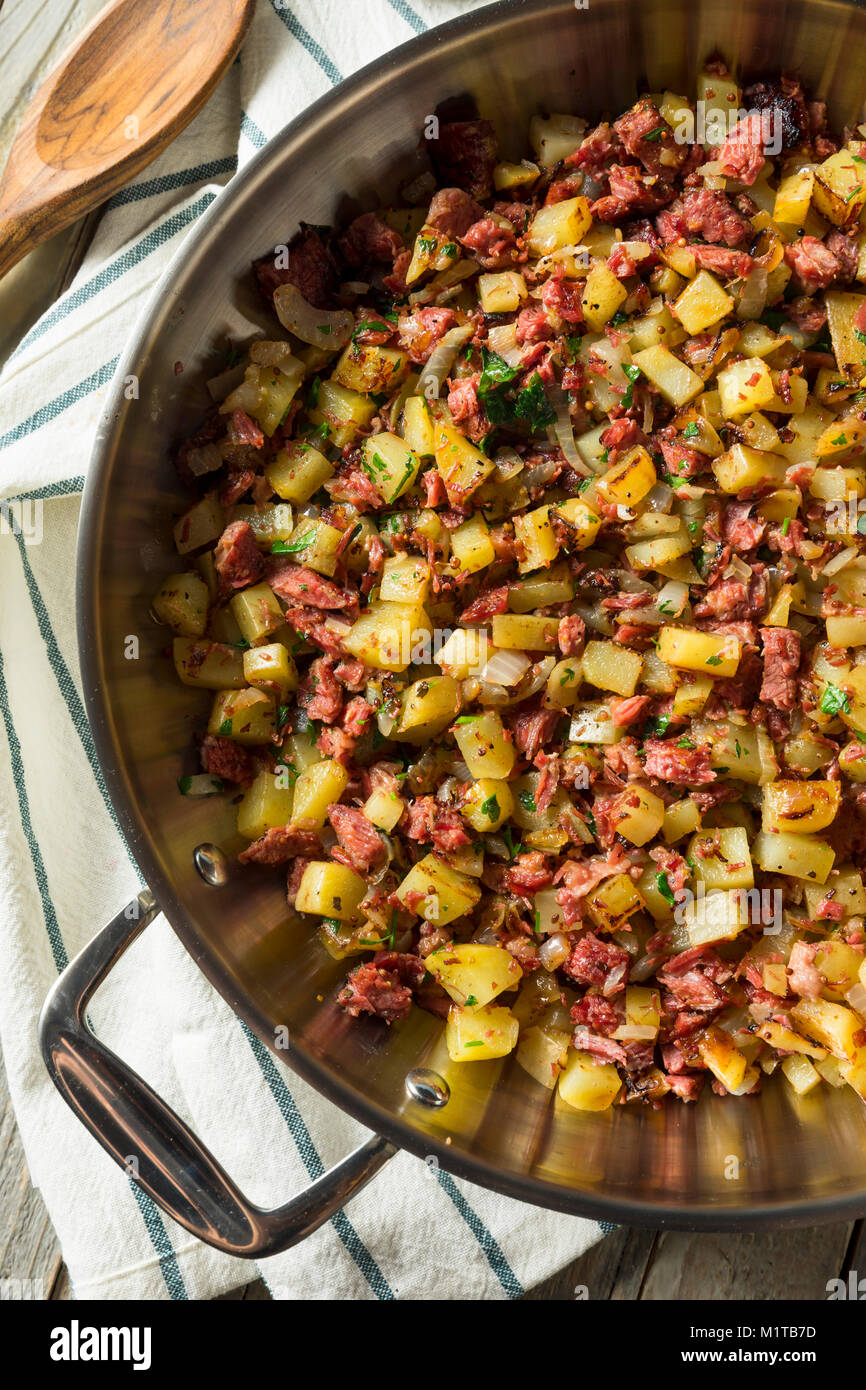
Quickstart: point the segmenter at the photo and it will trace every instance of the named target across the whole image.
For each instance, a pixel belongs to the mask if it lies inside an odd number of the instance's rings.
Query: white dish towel
[[[359,67],[424,30],[475,7],[471,0],[261,0],[244,50],[205,109],[159,160],[112,200],[74,285],[28,333],[0,376],[0,549],[0,1033],[12,1097],[33,1181],[41,1190],[79,1298],[205,1299],[253,1279],[257,1266],[213,1252],[162,1215],[87,1134],[53,1089],[38,1055],[35,1024],[42,1001],[59,970],[138,891],[140,879],[111,818],[79,692],[73,608],[74,556],[80,494],[95,427],[118,355],[159,277],[197,218],[247,159],[305,106]],[[299,1080],[250,1035],[208,984],[160,916],[99,991],[90,1012],[98,1033],[185,1117],[253,1200],[273,1206],[286,1200],[364,1139],[364,1130]],[[315,1299],[514,1299],[578,1255],[602,1234],[598,1223],[542,1211],[432,1171],[419,1159],[400,1153],[350,1206],[299,1247],[258,1266],[275,1297]]]

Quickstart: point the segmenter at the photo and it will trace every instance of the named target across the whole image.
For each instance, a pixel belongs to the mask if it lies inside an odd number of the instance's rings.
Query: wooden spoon
[[[202,108],[241,46],[252,17],[255,0],[113,0],[80,35],[39,89],[27,109],[0,182],[0,277],[38,244],[98,206],[164,150]]]

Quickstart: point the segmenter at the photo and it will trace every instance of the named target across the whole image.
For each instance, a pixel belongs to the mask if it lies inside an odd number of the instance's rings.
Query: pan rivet
[[[406,1087],[410,1096],[420,1103],[432,1108],[441,1108],[447,1104],[450,1098],[450,1086],[436,1071],[424,1068],[415,1068],[408,1073],[406,1080]]]
[[[228,880],[228,868],[224,852],[217,845],[205,843],[196,847],[193,852],[193,860],[196,868],[201,877],[208,885],[216,887],[225,885]]]

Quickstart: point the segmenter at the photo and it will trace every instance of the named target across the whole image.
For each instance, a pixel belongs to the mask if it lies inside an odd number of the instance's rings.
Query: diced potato
[[[698,334],[718,323],[733,311],[734,301],[714,276],[702,269],[673,304],[673,311],[690,335]]]
[[[428,562],[420,556],[412,554],[396,554],[385,559],[380,583],[380,600],[415,606],[423,606],[429,594],[431,579],[430,567]]]
[[[849,1063],[840,1063],[839,1059],[828,1055],[824,1058],[816,1062],[816,1068],[823,1080],[835,1088],[842,1088],[846,1083],[846,1079],[842,1072],[843,1067],[847,1070]],[[857,1092],[862,1095],[866,1094],[866,1088],[862,1091]]]
[[[351,654],[374,668],[396,672],[405,670],[411,662],[413,651],[420,645],[425,648],[432,633],[432,624],[423,606],[378,601],[362,613],[343,640],[343,645]]]
[[[559,1077],[566,1065],[570,1036],[566,1030],[531,1026],[522,1033],[516,1052],[516,1061],[530,1076],[548,1089],[554,1091]]]
[[[210,597],[207,583],[197,575],[188,572],[168,576],[161,585],[152,602],[152,608],[157,617],[169,626],[176,635],[184,637],[201,637],[205,631]]]
[[[221,413],[228,413],[241,408],[257,423],[268,437],[272,436],[285,417],[303,380],[305,368],[302,361],[291,355],[282,360],[279,367],[250,364],[246,369],[243,382],[225,398],[220,406]]]
[[[559,1097],[567,1104],[580,1111],[600,1111],[609,1108],[617,1098],[622,1084],[618,1071],[612,1063],[598,1063],[590,1053],[571,1049],[568,1054],[565,1069],[559,1077],[557,1086]]]
[[[514,797],[509,783],[501,779],[484,777],[474,781],[467,786],[461,812],[464,818],[477,833],[481,834],[494,832],[511,817],[514,809]]]
[[[455,717],[461,706],[460,688],[452,676],[443,674],[435,677],[426,677],[411,684],[402,694],[400,714],[391,736],[397,740],[410,743],[426,743],[436,738]]]
[[[695,864],[695,876],[709,889],[726,889],[751,888],[755,883],[747,832],[742,826],[720,828],[695,835],[689,845],[689,857]]]
[[[812,197],[814,178],[814,173],[810,165],[793,172],[780,180],[775,198],[773,220],[778,223],[786,223],[798,228],[802,227],[805,223]]]
[[[586,280],[582,303],[584,321],[592,332],[600,332],[613,316],[628,296],[628,290],[605,263],[596,263],[590,270]]]
[[[366,893],[367,886],[364,880],[347,866],[334,862],[310,861],[304,871],[296,894],[295,905],[298,912],[309,913],[346,922],[355,920],[359,914],[360,905]]]
[[[766,872],[774,872],[823,884],[827,881],[835,856],[829,845],[811,836],[786,832],[772,833],[761,832],[756,838],[752,847],[752,855],[755,863]]]
[[[522,187],[535,182],[540,172],[539,167],[530,161],[525,160],[518,164],[505,161],[495,166],[493,176],[494,188],[498,191],[505,191]]]
[[[643,845],[659,833],[664,821],[665,806],[661,799],[647,789],[637,786],[631,786],[614,798],[609,810],[611,822],[617,832],[636,846]]]
[[[173,535],[176,548],[179,554],[184,555],[217,541],[225,528],[225,513],[216,491],[203,497],[183,514],[174,527]]]
[[[318,449],[301,441],[292,441],[278,452],[265,469],[265,476],[270,486],[279,497],[296,504],[301,504],[309,500],[335,472],[334,466]]]
[[[610,931],[622,930],[627,926],[628,920],[635,912],[642,910],[645,906],[644,899],[631,879],[627,874],[620,874],[605,880],[585,897],[585,904],[592,921],[601,928]]]
[[[239,834],[250,840],[254,840],[265,834],[268,829],[288,825],[291,815],[293,792],[284,768],[275,773],[263,772],[257,775],[244,793],[238,808],[237,827]]]
[[[713,684],[711,677],[698,677],[693,680],[680,684],[677,688],[674,695],[673,712],[674,716],[689,718],[700,712],[712,692]]]
[[[827,828],[834,820],[840,804],[840,786],[839,782],[814,780],[800,781],[779,780],[763,788],[763,830],[768,831],[785,831],[800,834],[810,833]]]
[[[208,733],[229,737],[242,744],[257,744],[270,742],[275,732],[275,707],[272,698],[261,690],[246,688],[242,689],[219,691],[215,696],[208,725]]]
[[[395,896],[404,907],[431,922],[443,926],[475,908],[480,898],[481,888],[471,877],[452,868],[434,854],[429,854],[414,865],[396,890]]]
[[[669,403],[678,407],[684,405],[704,390],[704,381],[685,364],[679,361],[662,343],[633,354],[633,362]]]
[[[582,703],[575,711],[569,731],[569,739],[572,743],[608,746],[618,742],[622,738],[624,730],[614,724],[610,711],[604,703]]]
[[[625,1023],[619,1026],[611,1035],[618,1041],[649,1041],[655,1039],[659,1030],[661,1016],[659,994],[655,989],[637,985],[628,985],[625,994]]]
[[[398,435],[383,432],[368,437],[364,442],[363,468],[385,502],[392,503],[414,484],[420,469],[420,459]]]
[[[437,419],[434,423],[434,449],[437,468],[444,482],[451,505],[461,505],[480,485],[493,470],[495,464],[445,419]]]
[[[841,771],[850,779],[859,782],[866,782],[866,747],[857,740],[842,749],[838,759]]]
[[[855,416],[847,416],[833,422],[820,436],[815,447],[816,458],[821,461],[834,455],[844,454],[853,449],[862,449],[866,438],[866,422]],[[843,499],[853,492],[858,498],[864,495],[866,475],[862,468],[839,469],[819,466],[808,489],[816,496]]]
[[[311,420],[318,425],[326,424],[329,430],[328,443],[341,450],[353,441],[359,431],[369,425],[378,408],[372,397],[329,379],[320,383],[316,407],[309,412]]]
[[[715,72],[700,71],[697,78],[697,98],[701,105],[699,109],[703,111],[705,132],[704,147],[709,151],[723,143],[731,131],[731,112],[738,112],[742,104],[741,93],[736,82],[731,77],[722,76]]]
[[[849,372],[857,382],[863,377],[866,360],[866,346],[860,340],[854,327],[854,318],[858,310],[866,300],[863,294],[840,291],[826,291],[824,297],[833,351],[839,368],[844,372]],[[829,423],[829,412],[824,412],[824,423]]]
[[[188,638],[175,638],[173,642],[173,659],[176,672],[181,682],[187,685],[213,690],[242,689],[247,683],[244,673],[242,652],[237,648],[224,643]]]
[[[405,379],[410,367],[408,354],[398,349],[356,342],[347,344],[332,374],[331,381],[355,392],[363,393],[388,394]]]
[[[282,609],[273,591],[268,584],[264,582],[236,593],[230,602],[230,608],[244,638],[251,644],[258,642],[284,625],[285,619]]]
[[[388,791],[381,787],[374,790],[362,808],[363,814],[376,827],[389,832],[394,829],[400,819],[405,808],[405,800],[397,793]]]
[[[703,1034],[698,1043],[698,1053],[705,1066],[730,1094],[737,1091],[745,1078],[748,1062],[746,1057],[734,1044],[730,1034],[718,1027],[712,1026]]]
[[[490,651],[490,642],[486,632],[478,629],[458,629],[453,631],[434,658],[443,671],[452,676],[457,680],[463,680],[474,674],[480,673],[487,661]]]
[[[638,653],[612,642],[593,640],[586,644],[582,660],[583,680],[598,688],[611,691],[621,696],[630,696],[634,693],[644,665],[643,660]]]
[[[652,570],[664,573],[664,567],[673,564],[690,553],[693,547],[693,543],[685,527],[681,522],[675,534],[662,534],[651,539],[639,541],[626,547],[626,556],[630,565],[637,571]]]
[[[473,777],[501,779],[509,777],[516,758],[516,751],[505,730],[500,715],[493,709],[476,716],[463,716],[458,720],[454,730],[454,736],[463,758]]]
[[[698,632],[679,627],[667,626],[660,630],[658,649],[659,657],[668,664],[678,668],[697,671],[704,675],[710,674],[717,678],[727,678],[736,674],[741,654],[741,644],[738,639],[729,636]]]
[[[670,348],[678,346],[686,337],[685,330],[674,318],[668,306],[659,302],[659,307],[652,307],[646,315],[633,319],[630,329],[629,346],[632,353],[654,346],[660,343]],[[674,277],[676,284],[682,284],[678,277]]]
[[[802,998],[791,1008],[791,1015],[801,1032],[827,1049],[838,1058],[851,1061],[855,1056],[858,1048],[858,1038],[864,1023],[854,1011],[838,1003],[824,999],[810,999]]]
[[[555,204],[543,206],[535,213],[527,233],[527,245],[531,255],[538,256],[548,255],[562,248],[580,243],[591,224],[592,219],[586,197],[579,196]]]
[[[769,368],[761,359],[746,358],[725,368],[718,374],[717,383],[723,415],[728,419],[754,411],[759,411],[773,400],[775,392]]]
[[[695,898],[694,903],[687,903],[684,917],[690,943],[695,947],[733,939],[748,925],[748,908],[743,890],[736,889],[728,891],[714,890]]]
[[[514,1049],[518,1041],[519,1025],[509,1009],[498,1006],[488,1006],[483,1010],[465,1011],[453,1005],[449,1010],[445,1035],[448,1054],[452,1061],[459,1062],[487,1060],[506,1056]]]
[[[631,449],[598,480],[596,486],[606,500],[616,505],[633,507],[643,499],[657,481],[655,467],[646,449],[639,445]]]
[[[532,612],[537,609],[568,601],[574,597],[575,589],[574,581],[566,564],[560,564],[512,582],[508,590],[508,607],[511,612],[523,614]]]
[[[549,706],[564,708],[573,706],[576,702],[582,681],[582,664],[580,658],[568,657],[556,664],[548,678],[545,695],[545,703]]]
[[[514,957],[503,947],[471,942],[464,944],[447,945],[431,953],[426,959],[427,970],[443,987],[460,1009],[474,1010],[485,1006],[504,991],[513,989],[523,977],[522,969]]]
[[[559,619],[555,617],[544,617],[528,614],[497,614],[492,617],[491,626],[491,634],[494,647],[498,649],[536,651],[554,651],[556,647]]]
[[[676,842],[687,834],[697,829],[700,823],[700,812],[696,803],[687,796],[666,808],[662,829],[663,837],[668,844]]]
[[[863,954],[840,939],[831,939],[817,944],[814,963],[817,970],[824,978],[826,983],[822,992],[825,997],[838,1002],[845,1001],[849,990],[857,984],[859,979],[859,972],[864,960]],[[863,892],[861,880],[860,888],[861,896]]]
[[[545,505],[514,518],[515,537],[522,552],[518,567],[520,573],[524,574],[542,567],[549,566],[558,553],[558,546],[549,517],[549,507]]]
[[[451,551],[461,571],[470,574],[475,573],[495,562],[495,551],[490,538],[488,525],[481,512],[475,512],[470,519],[458,526],[451,534]]]
[[[244,520],[249,524],[259,545],[265,548],[271,548],[277,542],[288,542],[293,533],[293,515],[291,506],[284,502],[279,502],[261,510],[251,505],[237,505],[232,510],[232,520]]]
[[[514,271],[479,275],[478,288],[482,308],[485,314],[507,313],[517,311],[529,293],[523,275]]]
[[[579,147],[587,126],[583,119],[565,114],[554,113],[547,116],[535,115],[530,119],[529,136],[533,150],[540,164],[545,168],[553,168]]]
[[[769,1020],[758,1027],[757,1036],[779,1050],[797,1053],[817,1059],[824,1059],[827,1055],[827,1050],[805,1039],[790,1029],[778,1023]]]
[[[295,783],[292,813],[292,823],[307,828],[321,829],[325,824],[329,805],[339,802],[349,782],[349,773],[340,763],[332,759],[324,759],[310,765],[298,775]]]
[[[420,396],[409,396],[403,405],[403,437],[408,447],[419,456],[428,456],[433,454],[435,445],[433,420],[426,400]]]
[[[795,1054],[784,1058],[781,1064],[781,1069],[786,1078],[798,1095],[805,1095],[821,1082],[821,1075],[807,1057]]]
[[[842,149],[830,156],[814,170],[812,201],[817,211],[838,227],[850,227],[857,223],[866,198],[866,179],[864,179],[863,164],[857,160],[850,150]]]
[[[301,517],[286,545],[275,547],[275,553],[289,554],[298,563],[327,577],[333,576],[336,570],[338,550],[343,537],[339,530],[321,519]]]

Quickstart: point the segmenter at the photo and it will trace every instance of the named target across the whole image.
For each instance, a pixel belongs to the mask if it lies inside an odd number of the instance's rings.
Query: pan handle
[[[311,1234],[362,1188],[398,1150],[381,1136],[374,1136],[291,1201],[273,1210],[263,1210],[247,1200],[220,1165],[179,1116],[139,1076],[95,1037],[84,1018],[89,1001],[117,961],[160,910],[146,888],[85,947],[63,972],[45,1001],[39,1021],[39,1041],[45,1065],[63,1098],[108,1153],[168,1215],[200,1239],[225,1253],[246,1258],[260,1258],[285,1250]]]

